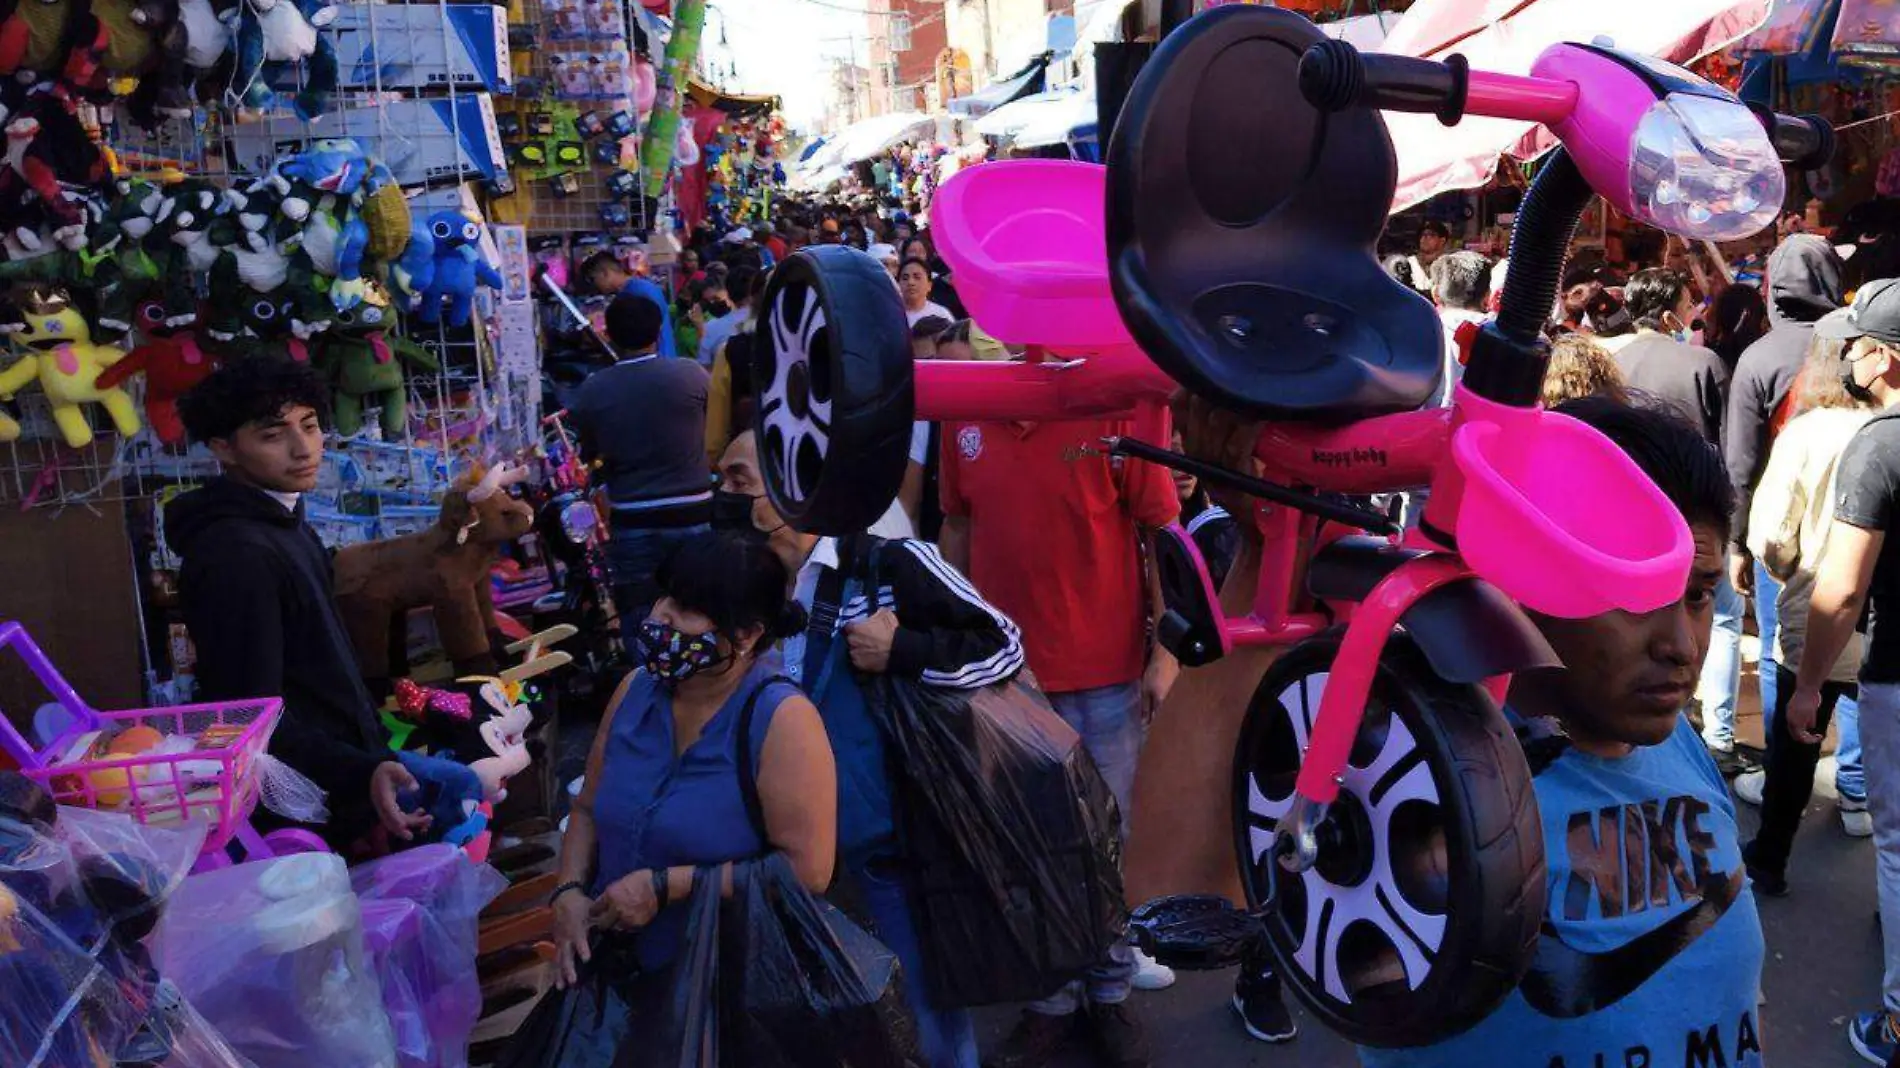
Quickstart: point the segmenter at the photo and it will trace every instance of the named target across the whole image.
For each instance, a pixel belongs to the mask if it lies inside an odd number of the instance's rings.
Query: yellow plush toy
[[[24,352],[24,357],[0,373],[0,400],[10,400],[19,390],[37,380],[51,404],[54,419],[67,445],[78,449],[92,442],[94,436],[80,406],[86,403],[102,404],[120,434],[131,437],[142,427],[132,397],[121,388],[98,389],[94,383],[100,372],[126,356],[120,348],[92,343],[87,324],[63,290],[34,290],[22,304],[26,327],[12,338],[17,350]],[[0,440],[4,440],[5,428],[0,426]]]

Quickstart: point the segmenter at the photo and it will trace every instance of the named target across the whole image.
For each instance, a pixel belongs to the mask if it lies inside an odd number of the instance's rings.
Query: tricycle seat
[[[1396,185],[1396,158],[1379,113],[1359,107],[1324,116],[1304,100],[1296,81],[1305,48],[1325,38],[1307,19],[1281,9],[1237,5],[1205,13],[1168,36],[1137,78],[1113,131],[1108,157],[1106,229],[1112,288],[1124,322],[1145,351],[1170,375],[1205,396],[1270,419],[1341,422],[1418,408],[1433,399],[1443,379],[1441,327],[1429,301],[1383,271],[1374,252]]]

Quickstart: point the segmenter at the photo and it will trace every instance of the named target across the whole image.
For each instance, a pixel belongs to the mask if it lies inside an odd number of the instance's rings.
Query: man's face
[[[1565,665],[1564,669],[1521,676],[1523,683],[1546,695],[1561,712],[1565,728],[1577,739],[1642,746],[1661,744],[1676,728],[1679,715],[1692,697],[1710,637],[1715,588],[1723,571],[1725,532],[1704,524],[1691,525],[1696,552],[1683,599],[1676,603],[1643,615],[1618,610],[1582,620],[1564,620],[1533,614],[1534,621]]]
[[[769,498],[759,466],[755,435],[750,430],[735,438],[722,456],[719,464],[720,490],[753,498],[752,523],[757,530],[771,532],[771,541],[776,542],[799,536],[786,523]]]
[[[1425,230],[1420,233],[1419,240],[1419,254],[1426,256],[1436,256],[1442,252],[1447,241],[1436,230]]]
[[[618,293],[632,276],[625,271],[612,265],[602,265],[590,273],[589,280],[596,293],[610,296]]]
[[[918,337],[911,340],[913,355],[914,360],[935,360],[938,355],[938,347],[935,339],[930,337]]]
[[[1566,315],[1572,319],[1581,319],[1589,303],[1597,294],[1601,286],[1595,282],[1585,282],[1571,287],[1565,291],[1563,302]]]
[[[699,259],[697,253],[690,250],[681,253],[681,264],[684,270],[688,272],[696,272],[699,267]]]
[[[918,308],[929,299],[930,281],[928,273],[921,263],[914,260],[904,264],[898,278],[900,290],[907,305]]]
[[[316,488],[324,446],[323,431],[316,411],[309,407],[289,404],[276,416],[247,423],[228,439],[214,439],[208,444],[223,467],[241,481],[264,490],[282,493],[304,493]]]
[[[1691,293],[1685,288],[1673,311],[1675,321],[1672,325],[1674,329],[1686,330],[1690,328],[1695,316],[1695,304]]]

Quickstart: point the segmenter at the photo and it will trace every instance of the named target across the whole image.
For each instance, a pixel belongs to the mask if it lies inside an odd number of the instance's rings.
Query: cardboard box
[[[260,173],[278,160],[295,154],[320,138],[354,137],[390,167],[400,185],[409,186],[471,177],[489,179],[506,172],[506,159],[496,124],[492,98],[486,93],[470,93],[449,99],[392,100],[375,107],[359,107],[326,113],[309,122],[284,114],[235,125],[231,135],[234,169]]]
[[[342,5],[328,31],[337,52],[340,88],[347,90],[405,90],[456,89],[511,92],[513,87],[506,7],[485,3],[427,4],[354,3]],[[276,89],[295,90],[300,71],[286,64],[272,83]]]

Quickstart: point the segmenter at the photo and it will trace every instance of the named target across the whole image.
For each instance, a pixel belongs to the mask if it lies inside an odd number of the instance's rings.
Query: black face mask
[[[772,532],[759,530],[753,521],[753,506],[758,497],[716,489],[713,496],[711,516],[711,524],[713,531],[736,536],[743,540],[762,544],[770,539]]]
[[[1868,405],[1878,405],[1878,399],[1868,387],[1857,382],[1851,364],[1842,374],[1842,386],[1849,397],[1860,403]]]

